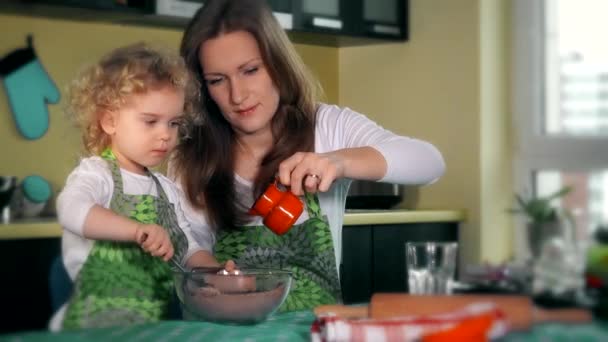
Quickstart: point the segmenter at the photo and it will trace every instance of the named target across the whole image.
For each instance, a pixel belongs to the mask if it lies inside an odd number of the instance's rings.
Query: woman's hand
[[[193,254],[189,258],[186,263],[187,267],[191,268],[200,267],[220,267],[220,264],[215,258],[211,252],[203,250],[199,250]]]
[[[282,184],[291,187],[291,191],[296,195],[302,195],[306,192],[312,193],[328,191],[334,180],[344,176],[345,161],[338,151],[326,153],[298,152],[279,164],[279,179]]]
[[[291,187],[291,191],[296,195],[303,195],[305,191],[311,193],[328,191],[332,183],[339,178],[347,178],[365,180],[379,180],[386,174],[387,166],[386,160],[379,151],[371,147],[357,147],[341,149],[325,153],[297,152],[279,164],[279,179],[282,184]]]
[[[139,224],[136,229],[135,241],[141,246],[143,250],[154,256],[160,257],[165,261],[170,260],[174,254],[174,250],[168,232],[161,226],[154,224]]]

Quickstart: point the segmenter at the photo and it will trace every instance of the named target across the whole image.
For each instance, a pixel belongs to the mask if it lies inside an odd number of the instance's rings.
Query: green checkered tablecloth
[[[276,314],[264,322],[256,325],[232,325],[203,322],[177,321],[165,321],[158,323],[115,328],[93,329],[69,332],[54,333],[46,332],[29,332],[7,335],[0,335],[0,341],[16,342],[21,341],[109,341],[113,342],[126,341],[178,341],[182,342],[193,341],[220,341],[224,342],[241,341],[255,342],[262,341],[310,341],[310,328],[314,318],[313,313],[309,311]],[[506,342],[531,341],[574,341],[578,342],[603,341],[608,341],[608,322],[595,322],[591,324],[580,325],[546,324],[538,325],[528,332],[512,333],[501,340]]]
[[[24,341],[63,341],[110,341],[114,342],[123,341],[150,341],[165,342],[178,341],[182,342],[193,341],[220,341],[224,342],[241,341],[257,342],[262,341],[310,341],[310,328],[314,318],[313,312],[307,311],[275,314],[264,322],[254,325],[235,325],[204,322],[182,321],[163,321],[159,323],[136,325],[128,327],[93,329],[57,333],[41,332],[32,332],[0,336],[0,341],[9,341],[13,342]]]
[[[583,342],[608,341],[608,322],[595,322],[591,324],[575,325],[552,323],[539,324],[529,331],[525,332],[512,333],[508,335],[500,341],[515,342],[526,342],[530,341],[549,342]]]

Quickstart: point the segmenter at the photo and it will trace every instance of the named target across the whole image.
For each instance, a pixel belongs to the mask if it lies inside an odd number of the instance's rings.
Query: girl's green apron
[[[288,232],[281,236],[275,234],[265,226],[246,226],[230,232],[222,231],[218,232],[218,240],[215,246],[215,256],[221,262],[232,259],[240,266],[277,268],[292,271],[294,275],[292,287],[286,300],[278,311],[293,311],[310,309],[318,305],[334,303],[341,298],[341,294],[330,227],[326,217],[322,215],[317,196],[313,194],[306,194],[305,199],[306,207],[310,218],[301,224],[293,226]]]
[[[96,241],[75,282],[74,291],[70,299],[63,324],[64,329],[111,326],[158,321],[166,316],[173,287],[172,271],[168,264],[158,257],[154,257],[142,250],[140,246],[133,242]],[[178,225],[173,205],[168,200],[157,178],[148,172],[156,184],[158,197],[147,195],[128,195],[124,193],[121,173],[115,157],[110,150],[105,150],[101,155],[108,163],[112,174],[114,185],[110,208],[113,212],[145,224],[157,224],[167,229],[174,247],[176,260],[181,261],[187,250],[187,238]]]

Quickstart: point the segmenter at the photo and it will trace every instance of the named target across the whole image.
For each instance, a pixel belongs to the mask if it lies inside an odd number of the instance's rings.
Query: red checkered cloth
[[[457,311],[437,315],[425,316],[407,316],[389,319],[347,319],[338,317],[334,315],[320,317],[316,319],[311,328],[311,341],[316,342],[349,341],[368,341],[372,342],[395,341],[426,341],[430,342],[441,341],[486,341],[504,336],[508,329],[504,314],[492,303],[479,302],[469,305]]]

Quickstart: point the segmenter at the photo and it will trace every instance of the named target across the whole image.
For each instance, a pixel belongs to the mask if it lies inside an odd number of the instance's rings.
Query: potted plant
[[[515,195],[517,206],[510,212],[522,214],[527,218],[527,232],[528,242],[531,253],[534,258],[539,258],[543,242],[547,239],[554,236],[562,234],[569,234],[568,225],[573,224],[571,216],[567,210],[561,210],[553,206],[553,201],[564,196],[572,191],[571,186],[566,186],[546,196],[533,197],[525,198],[519,194]]]

